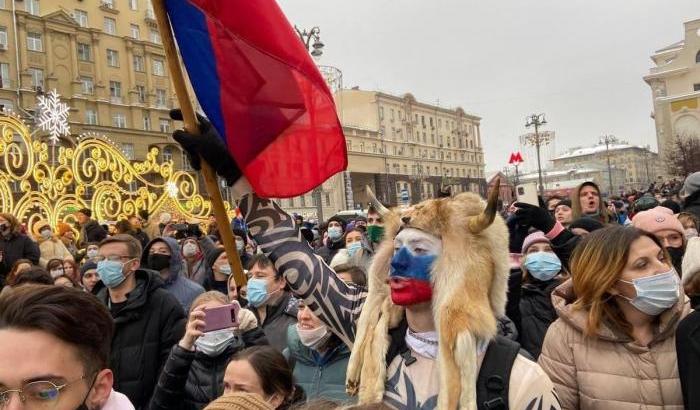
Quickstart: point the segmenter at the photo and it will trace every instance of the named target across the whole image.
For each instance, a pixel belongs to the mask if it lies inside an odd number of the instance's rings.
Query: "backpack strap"
[[[509,407],[508,403],[509,383],[512,366],[520,351],[520,345],[516,342],[501,336],[496,336],[489,344],[478,375],[477,384],[477,404],[479,410],[507,410]]]

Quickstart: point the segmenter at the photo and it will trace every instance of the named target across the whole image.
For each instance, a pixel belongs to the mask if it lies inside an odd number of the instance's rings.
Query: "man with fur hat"
[[[514,409],[560,409],[559,404],[548,377],[537,364],[518,353],[519,346],[496,336],[497,319],[504,315],[509,269],[508,232],[503,221],[496,213],[498,186],[493,191],[487,208],[478,195],[465,192],[454,197],[427,200],[402,212],[387,212],[385,222],[385,237],[378,249],[368,275],[369,289],[349,286],[338,277],[301,237],[292,217],[272,201],[248,194],[241,199],[240,207],[253,237],[283,276],[292,292],[306,304],[352,351],[347,377],[348,393],[358,394],[361,404],[383,401],[395,408],[412,408],[468,409],[504,407]],[[213,127],[204,125],[204,135],[196,136],[183,131],[175,131],[175,139],[187,149],[191,157],[204,159],[218,170],[234,169],[237,165],[229,155],[212,154],[205,147],[221,142]],[[498,380],[491,376],[506,367],[509,373]]]

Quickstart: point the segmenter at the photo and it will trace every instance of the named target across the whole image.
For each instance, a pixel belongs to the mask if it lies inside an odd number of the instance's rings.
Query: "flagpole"
[[[175,45],[172,29],[164,5],[164,0],[152,0],[153,9],[160,31],[168,67],[182,113],[185,130],[193,134],[199,134],[199,129],[193,105],[189,98],[185,80],[180,63],[179,54]],[[201,172],[204,179],[206,189],[210,197],[220,234],[237,286],[245,285],[247,281],[237,250],[232,230],[228,218],[215,173],[209,164],[201,158]]]

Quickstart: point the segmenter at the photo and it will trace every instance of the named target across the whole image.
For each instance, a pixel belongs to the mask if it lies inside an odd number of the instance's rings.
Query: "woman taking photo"
[[[578,245],[571,259],[571,278],[553,292],[553,303],[560,318],[549,327],[538,362],[554,383],[563,409],[630,409],[649,408],[684,409],[676,357],[675,333],[678,323],[689,310],[680,290],[680,281],[662,244],[653,235],[632,227],[611,226],[591,233]]]

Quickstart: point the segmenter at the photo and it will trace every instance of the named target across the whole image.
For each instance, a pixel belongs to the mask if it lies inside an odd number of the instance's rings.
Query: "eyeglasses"
[[[112,255],[106,256],[98,255],[93,259],[97,262],[101,262],[106,260],[114,262],[119,262],[122,260],[130,260],[136,258],[132,256],[128,256]]]
[[[20,400],[24,404],[24,408],[29,410],[38,409],[42,410],[54,408],[58,400],[61,390],[68,386],[72,385],[86,378],[86,376],[79,377],[79,379],[59,385],[49,381],[36,381],[24,384],[21,389],[11,389],[0,391],[0,409],[6,409],[10,402],[11,394],[15,392],[19,394]]]

